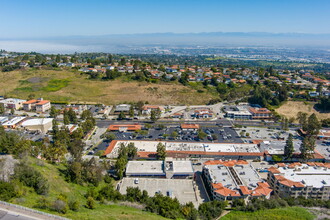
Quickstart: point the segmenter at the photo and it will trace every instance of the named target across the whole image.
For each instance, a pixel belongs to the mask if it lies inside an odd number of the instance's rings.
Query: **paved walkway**
[[[0,204],[1,219],[9,219],[28,220],[32,220],[32,219],[36,220],[53,219],[58,219],[47,215],[44,215],[32,212],[28,210],[25,210],[11,206],[3,204]]]

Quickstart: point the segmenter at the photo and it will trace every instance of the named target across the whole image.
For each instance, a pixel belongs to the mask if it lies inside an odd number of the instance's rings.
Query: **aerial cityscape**
[[[0,131],[0,219],[80,219],[187,219],[191,220],[234,219],[330,219],[330,34],[329,30],[330,2],[323,1],[293,0],[289,2],[252,0],[216,1],[173,1],[126,0],[121,2],[101,0],[91,1],[85,0],[68,2],[4,0],[0,17]]]

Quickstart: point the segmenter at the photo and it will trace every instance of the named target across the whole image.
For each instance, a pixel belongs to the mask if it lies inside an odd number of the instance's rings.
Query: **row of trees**
[[[253,199],[247,203],[245,203],[243,199],[238,199],[233,201],[232,206],[235,210],[249,212],[254,212],[259,210],[272,209],[285,207],[292,206],[315,207],[319,207],[330,208],[330,200],[308,199],[307,199],[303,197],[293,198],[291,197],[283,198],[274,197],[270,199]]]
[[[320,127],[321,129],[321,124],[314,113],[312,114],[307,118],[307,114],[305,113],[299,112],[297,116],[297,120],[298,120],[301,126],[302,132],[304,135],[304,137],[300,147],[300,152],[301,152],[300,156],[302,160],[307,160],[311,158],[312,158],[314,151],[316,145],[315,144],[316,137],[319,132]],[[290,159],[293,157],[294,149],[293,142],[293,138],[292,134],[289,134],[286,144],[284,148],[284,155],[286,159]]]
[[[116,191],[110,182],[108,185],[103,187],[99,190],[92,189],[87,192],[86,198],[91,198],[98,201],[103,202],[106,200],[109,201],[126,201],[139,203],[143,205],[145,210],[151,212],[156,213],[164,217],[174,219],[188,219],[192,220],[197,219],[213,219],[220,216],[222,212],[227,205],[227,203],[218,201],[207,202],[200,205],[198,209],[190,202],[182,206],[177,199],[162,195],[161,193],[157,193],[151,198],[146,190],[141,191],[138,187],[128,187],[126,190],[126,195],[123,195]]]

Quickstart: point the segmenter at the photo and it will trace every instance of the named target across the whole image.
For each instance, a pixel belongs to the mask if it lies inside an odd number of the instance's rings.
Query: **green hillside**
[[[60,165],[54,165],[35,159],[29,158],[32,165],[46,177],[50,186],[49,193],[45,196],[36,194],[32,189],[26,188],[27,189],[20,198],[13,199],[11,202],[28,207],[36,209],[37,204],[42,198],[51,202],[61,195],[61,194],[67,196],[68,200],[77,200],[81,203],[78,211],[73,211],[69,210],[66,214],[60,214],[54,211],[42,209],[39,210],[51,213],[57,215],[61,215],[68,218],[73,219],[124,219],[159,220],[164,218],[155,214],[143,211],[138,209],[120,205],[118,204],[112,204],[110,205],[97,203],[95,209],[88,209],[84,207],[87,200],[85,197],[88,187],[66,182],[60,171],[64,168]],[[106,184],[103,182],[97,187],[100,188]]]

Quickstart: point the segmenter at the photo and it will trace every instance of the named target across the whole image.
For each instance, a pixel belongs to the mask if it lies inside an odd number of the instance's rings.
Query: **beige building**
[[[5,108],[17,110],[23,107],[23,103],[27,100],[16,99],[12,98],[7,98],[9,99],[0,100],[0,105],[1,105]]]
[[[27,130],[32,131],[39,131],[43,133],[47,133],[48,131],[52,129],[52,124],[53,118],[41,118],[39,119],[32,119],[24,121],[21,126]]]
[[[51,108],[51,104],[49,100],[44,100],[40,99],[42,100],[30,100],[23,103],[23,107],[25,111],[29,111],[44,112],[50,109]]]
[[[253,198],[264,198],[269,199],[271,194],[272,190],[267,182],[264,182],[252,165],[246,161],[242,160],[231,160],[227,161],[217,160],[209,161],[204,163],[203,172],[203,177],[206,183],[206,187],[213,199],[222,201],[226,200],[243,199],[247,201]]]
[[[267,170],[269,171],[267,180],[269,184],[273,189],[275,194],[281,197],[291,197],[295,198],[300,197],[326,200],[330,199],[330,164],[318,163],[309,162],[308,164],[294,163],[287,165],[282,163],[277,166],[279,167],[272,167]]]

